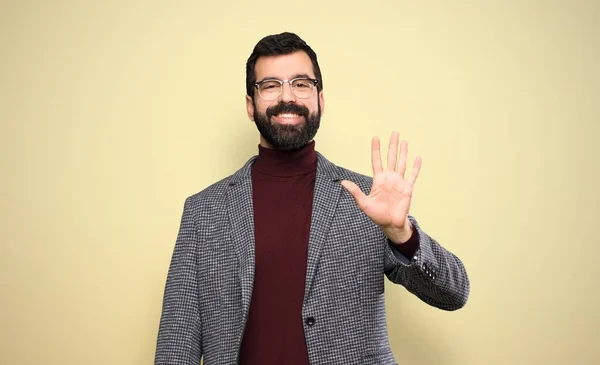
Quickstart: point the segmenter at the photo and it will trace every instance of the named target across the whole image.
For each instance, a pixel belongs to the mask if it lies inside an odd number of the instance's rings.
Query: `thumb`
[[[366,196],[354,182],[347,180],[342,180],[341,184],[353,197],[361,210],[363,210],[366,206]]]

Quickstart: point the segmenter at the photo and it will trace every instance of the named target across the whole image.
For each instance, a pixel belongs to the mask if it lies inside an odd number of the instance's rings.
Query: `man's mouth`
[[[275,122],[287,124],[294,124],[299,123],[303,120],[303,116],[293,113],[283,113],[279,114],[273,115],[273,118]]]

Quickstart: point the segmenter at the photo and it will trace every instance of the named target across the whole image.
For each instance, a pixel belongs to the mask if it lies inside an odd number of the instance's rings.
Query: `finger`
[[[388,171],[395,171],[397,159],[398,148],[398,144],[399,136],[398,132],[393,132],[390,138],[390,141],[388,149],[388,156],[387,167]]]
[[[397,170],[400,175],[404,178],[405,173],[406,169],[407,151],[408,147],[408,142],[406,141],[402,141],[400,147],[400,156],[399,158]]]
[[[380,148],[380,142],[378,137],[373,137],[372,142],[372,150],[371,152],[373,173],[375,174],[382,171],[382,164]]]
[[[367,197],[360,189],[356,184],[348,180],[343,180],[341,183],[344,188],[352,195],[360,209],[363,210],[366,206],[366,197]]]
[[[410,176],[408,180],[408,182],[411,186],[414,185],[417,179],[422,164],[422,160],[420,156],[418,156],[415,160],[413,168]]]

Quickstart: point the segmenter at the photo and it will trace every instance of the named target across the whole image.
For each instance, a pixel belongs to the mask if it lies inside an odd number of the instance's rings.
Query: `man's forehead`
[[[270,56],[265,56],[258,58],[255,66],[256,74],[256,80],[259,81],[265,78],[272,78],[286,79],[295,77],[299,75],[307,75],[310,77],[314,77],[312,62],[307,54],[301,50],[290,54]]]

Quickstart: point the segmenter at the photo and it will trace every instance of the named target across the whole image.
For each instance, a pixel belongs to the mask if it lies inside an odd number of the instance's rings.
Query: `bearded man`
[[[241,364],[245,365],[396,364],[388,341],[384,296],[384,277],[404,287],[427,304],[449,311],[464,307],[469,294],[469,281],[462,262],[421,229],[409,212],[413,190],[421,165],[421,158],[416,159],[410,173],[406,177],[407,141],[400,142],[398,133],[392,133],[385,165],[381,157],[379,138],[374,138],[371,147],[373,177],[365,176],[335,165],[315,150],[314,140],[325,108],[322,77],[315,52],[294,33],[282,33],[260,39],[246,63],[246,105],[248,117],[256,124],[260,137],[257,156],[252,157],[240,170],[187,199],[166,283],[155,361],[157,365],[198,365],[202,358],[205,365]]]

